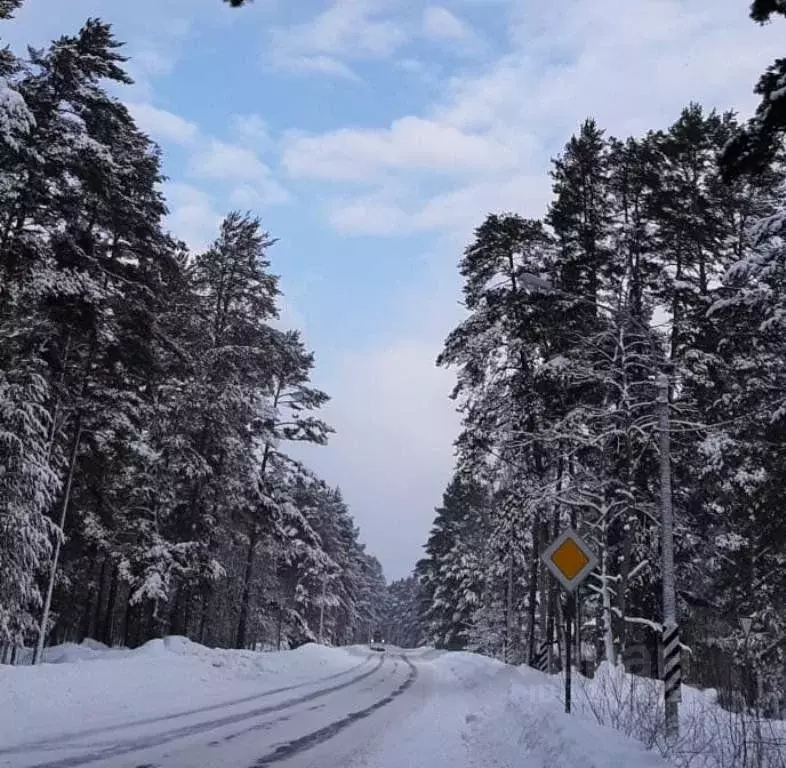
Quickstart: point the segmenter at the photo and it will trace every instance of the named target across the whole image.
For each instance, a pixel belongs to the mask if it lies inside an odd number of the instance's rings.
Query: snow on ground
[[[575,699],[577,712],[586,719],[610,725],[616,730],[627,734],[656,749],[669,754],[670,762],[679,768],[744,768],[755,765],[759,768],[784,768],[786,764],[786,721],[729,712],[719,706],[717,691],[697,689],[683,684],[680,711],[680,736],[674,744],[667,745],[664,737],[662,712],[663,686],[661,682],[627,674],[621,669],[603,662],[592,680],[578,676]]]
[[[288,718],[277,714],[265,736],[273,744],[307,740],[312,730],[331,733],[298,756],[297,766],[328,768],[588,768],[723,768],[744,766],[737,751],[742,743],[756,737],[758,724],[719,709],[715,693],[683,687],[682,738],[666,760],[659,753],[665,749],[662,730],[662,690],[658,682],[639,679],[603,664],[592,681],[576,675],[571,716],[563,712],[563,680],[525,667],[514,668],[476,654],[425,649],[406,652],[406,665],[392,647],[383,668],[366,665],[354,678],[344,674],[369,660],[367,647],[331,648],[310,644],[293,651],[259,653],[209,649],[177,636],[153,641],[136,650],[110,649],[92,642],[49,649],[43,666],[0,667],[0,745],[28,744],[70,732],[139,722],[138,728],[157,728],[164,717],[211,706],[207,719],[242,710],[242,697],[314,681],[320,707],[311,706],[311,694],[293,709],[288,702],[307,691],[279,696]],[[782,766],[786,760],[786,723],[767,724],[758,742],[770,745],[771,754],[761,766]],[[250,755],[264,750],[261,735],[246,744]],[[397,693],[413,666],[417,675]],[[251,763],[232,758],[225,764],[235,767]],[[266,716],[261,710],[256,720],[242,721],[243,728]],[[351,713],[371,707],[357,719]],[[199,742],[199,728],[188,737]],[[190,724],[190,715],[175,725]]]
[[[373,750],[353,764],[352,768],[479,768],[667,768],[670,764],[638,742],[588,719],[566,714],[560,697],[558,680],[525,667],[518,669],[472,653],[455,652],[436,655],[431,651],[410,655],[432,695],[423,695],[407,717],[387,730]]]
[[[80,645],[68,644],[47,649],[44,658],[46,663],[36,666],[0,666],[0,744],[7,746],[84,728],[119,724],[133,717],[153,717],[236,699],[263,691],[327,677],[358,666],[367,654],[358,654],[356,647],[338,650],[310,643],[292,651],[259,653],[250,651],[209,649],[180,636],[153,640],[134,650],[112,649],[90,640]]]

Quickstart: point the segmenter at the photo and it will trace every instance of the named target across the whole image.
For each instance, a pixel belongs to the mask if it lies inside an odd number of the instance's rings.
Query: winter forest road
[[[75,768],[79,765],[118,768],[260,768],[271,765],[283,768],[343,768],[350,765],[364,766],[363,754],[396,719],[410,713],[418,691],[418,661],[391,648],[384,653],[372,652],[348,670],[309,682],[271,690],[232,701],[153,718],[139,718],[111,728],[91,728],[6,749],[0,746],[0,765],[15,768]]]

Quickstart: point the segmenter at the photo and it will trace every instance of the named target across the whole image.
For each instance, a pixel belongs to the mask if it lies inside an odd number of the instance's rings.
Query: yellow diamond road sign
[[[587,578],[597,565],[598,559],[587,543],[572,529],[568,528],[542,553],[541,559],[566,590],[573,591]]]

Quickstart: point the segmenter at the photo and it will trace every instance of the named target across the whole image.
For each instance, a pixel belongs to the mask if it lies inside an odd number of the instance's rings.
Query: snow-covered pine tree
[[[288,441],[324,442],[330,430],[315,414],[328,398],[308,381],[314,360],[297,333],[275,329],[277,278],[270,273],[266,249],[273,243],[253,216],[230,213],[213,248],[195,257],[162,230],[160,152],[137,128],[121,101],[107,94],[106,86],[129,83],[119,45],[107,23],[91,18],[75,36],[64,36],[20,62],[6,49],[0,51],[0,339],[2,503],[15,524],[3,533],[0,547],[19,556],[3,558],[2,618],[14,642],[29,641],[41,585],[55,572],[49,640],[78,640],[89,635],[111,643],[136,644],[170,630],[222,645],[301,641],[315,637],[314,614],[324,573],[332,577],[327,615],[330,638],[339,643],[351,638],[385,589],[379,564],[364,551],[344,501],[284,453]],[[65,541],[56,570],[48,559],[54,541]],[[7,17],[18,2],[0,0],[0,16]],[[63,519],[65,539],[56,535]]]
[[[743,174],[755,175],[764,170],[777,154],[779,145],[786,131],[786,58],[778,58],[761,76],[753,92],[762,98],[754,116],[728,141],[721,158],[725,180],[731,180]],[[773,16],[780,15],[786,16],[786,5],[780,0],[753,0],[750,7],[750,16],[753,21],[763,24],[771,20]]]
[[[783,393],[786,382],[783,315],[786,298],[786,251],[785,246],[782,159],[767,171],[782,180],[779,194],[767,186],[747,190],[753,200],[759,199],[759,214],[751,217],[744,232],[740,257],[728,271],[709,314],[719,339],[717,352],[719,360],[714,380],[716,396],[707,408],[714,426],[700,446],[703,465],[698,475],[703,492],[713,500],[690,522],[703,528],[703,538],[696,542],[704,578],[693,581],[699,598],[711,601],[720,615],[754,616],[756,630],[751,634],[749,651],[757,658],[757,673],[764,677],[768,711],[778,711],[771,705],[782,693],[783,674],[786,663],[786,605],[784,601],[786,554],[786,526],[779,511],[781,490],[785,481],[783,470],[784,403]],[[718,635],[717,626],[696,626],[696,644],[701,646],[700,670],[707,683],[725,687],[724,670],[714,663],[711,649],[720,647],[740,665],[744,660],[745,642],[740,625],[730,621]],[[768,174],[745,180],[747,185],[763,185]],[[752,704],[754,691],[745,690],[746,699]]]
[[[76,36],[59,38],[45,51],[32,51],[30,64],[16,73],[16,86],[33,117],[24,143],[4,169],[4,188],[10,193],[1,214],[5,271],[29,294],[35,293],[37,322],[28,325],[27,345],[38,348],[48,370],[49,397],[46,405],[52,425],[52,455],[67,457],[60,475],[73,481],[64,484],[55,519],[71,526],[63,559],[70,560],[95,553],[111,524],[106,515],[93,515],[95,504],[80,504],[81,518],[70,521],[68,511],[74,497],[96,499],[95,484],[106,494],[109,455],[117,448],[116,437],[139,427],[139,388],[150,365],[144,351],[154,321],[150,300],[169,253],[158,224],[165,209],[155,186],[160,179],[158,153],[136,128],[123,104],[107,95],[102,86],[105,81],[128,82],[109,26],[90,19]],[[87,454],[92,458],[90,492],[83,459]]]
[[[29,271],[15,268],[21,245],[4,236],[0,243],[0,632],[1,662],[9,645],[19,646],[36,627],[42,602],[37,575],[50,556],[56,533],[47,516],[59,490],[52,446],[52,420],[47,409],[50,394],[46,366],[39,348],[30,341],[42,332],[42,320],[35,312],[38,296]],[[4,200],[10,200],[15,168],[24,160],[34,119],[17,85],[24,65],[6,47],[0,50],[0,185]],[[20,3],[16,0],[3,0],[0,4],[0,20],[8,19]]]
[[[0,369],[0,646],[21,645],[37,626],[42,600],[36,577],[50,556],[56,532],[47,516],[59,489],[58,478],[51,465],[51,423],[45,406],[48,394],[42,361],[33,358],[17,362],[6,370]],[[8,342],[0,330],[0,342]]]
[[[489,532],[489,523],[487,519],[488,503],[486,492],[480,484],[455,476],[444,492],[442,506],[438,508],[433,527],[425,547],[426,556],[418,562],[416,569],[422,592],[421,622],[426,640],[440,648],[463,649],[467,647],[469,633],[480,598],[480,581],[484,575],[477,568],[477,551],[471,551],[471,545],[480,543]]]
[[[271,337],[272,350],[274,354],[269,392],[269,404],[254,425],[262,442],[257,469],[260,501],[245,512],[248,531],[248,547],[243,575],[243,596],[241,601],[237,640],[238,647],[245,647],[251,596],[250,584],[254,569],[257,545],[262,537],[271,534],[270,483],[269,467],[275,461],[287,442],[308,442],[325,445],[328,435],[332,430],[312,413],[327,401],[327,394],[309,385],[309,378],[313,363],[313,355],[307,352],[297,332],[280,333],[273,331]]]
[[[417,578],[414,574],[404,578],[392,581],[387,587],[382,634],[386,642],[405,648],[413,648],[418,646],[422,639],[422,631],[419,612],[420,600],[420,586]]]
[[[731,115],[708,114],[691,104],[670,129],[623,141],[607,138],[591,120],[585,123],[554,164],[555,195],[544,236],[548,243],[534,252],[509,235],[519,225],[515,216],[490,216],[461,261],[469,318],[450,335],[440,361],[458,366],[457,395],[466,421],[458,444],[461,473],[477,480],[494,499],[488,538],[515,541],[520,558],[511,575],[505,550],[481,549],[480,609],[468,637],[477,649],[494,655],[518,634],[555,639],[554,627],[561,619],[553,588],[544,589],[535,556],[566,522],[581,527],[601,554],[601,565],[584,590],[581,612],[585,640],[595,639],[598,660],[628,661],[628,649],[645,644],[654,661],[660,610],[659,483],[654,381],[663,370],[673,379],[671,411],[679,583],[684,636],[695,652],[690,668],[695,680],[728,687],[717,675],[738,647],[739,629],[728,615],[743,609],[760,617],[758,643],[777,672],[782,645],[780,624],[771,618],[780,605],[770,591],[782,546],[772,494],[779,485],[780,375],[779,307],[783,217],[775,214],[776,191],[784,176],[780,162],[755,178],[724,186],[717,162],[736,125]],[[448,609],[436,599],[449,583],[449,567],[441,583],[431,555],[419,565],[424,616]],[[754,589],[762,578],[760,600],[741,597]],[[428,545],[430,554],[441,531],[437,524]],[[461,553],[463,543],[453,538],[448,550]],[[515,264],[520,290],[511,292]],[[637,667],[651,675],[655,663]]]

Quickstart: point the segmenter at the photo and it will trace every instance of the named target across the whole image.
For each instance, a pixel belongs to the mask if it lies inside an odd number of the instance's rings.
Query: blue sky
[[[2,36],[16,47],[73,32],[90,15],[110,21],[126,44],[135,85],[119,93],[144,129],[163,146],[172,231],[198,249],[211,239],[223,214],[232,208],[251,209],[279,241],[270,254],[285,293],[282,321],[301,329],[317,357],[316,382],[334,397],[325,414],[338,431],[330,447],[302,453],[329,482],[342,486],[371,551],[379,556],[390,578],[406,575],[418,557],[452,466],[452,443],[459,424],[448,396],[454,376],[433,366],[445,334],[461,316],[456,263],[472,232],[489,210],[511,210],[540,217],[549,199],[548,163],[584,117],[593,116],[615,136],[668,125],[688,101],[749,112],[755,103],[750,90],[759,73],[782,51],[784,24],[761,28],[749,21],[744,0],[434,0],[259,0],[240,10],[215,0],[27,0],[14,21],[3,26]]]

